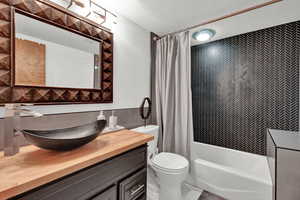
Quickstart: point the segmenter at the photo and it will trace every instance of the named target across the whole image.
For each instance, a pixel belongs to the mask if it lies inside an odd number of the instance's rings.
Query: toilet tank
[[[157,148],[158,144],[158,140],[159,126],[155,125],[146,125],[148,126],[137,127],[139,128],[132,129],[132,131],[141,132],[139,133],[149,134],[153,136],[154,136],[154,140],[148,142],[148,159],[149,157],[149,156],[156,153]]]

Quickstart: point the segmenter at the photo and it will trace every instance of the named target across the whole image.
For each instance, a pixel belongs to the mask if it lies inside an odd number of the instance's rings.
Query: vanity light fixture
[[[210,29],[205,29],[198,31],[193,34],[192,37],[196,40],[202,42],[210,40],[216,33],[214,30]]]
[[[101,25],[105,25],[109,24],[109,29],[112,25],[117,23],[116,18],[117,20],[117,16],[111,12],[104,8],[98,4],[93,0],[90,0],[90,10],[87,16],[86,17],[96,22]],[[108,23],[112,23],[110,24]]]
[[[69,4],[67,8],[69,8],[74,4],[82,8],[86,7],[84,6],[86,5],[82,2],[80,1],[82,0],[63,0],[70,3]]]
[[[85,17],[106,28],[112,30],[114,24],[117,24],[117,16],[113,13],[104,8],[97,3],[96,0],[63,0],[67,5],[64,6],[65,8]],[[56,3],[55,0],[50,0]]]
[[[107,16],[107,13],[105,9],[98,5],[93,2],[91,2],[90,7],[90,11],[88,15],[86,17],[94,21],[97,21],[98,24],[104,24],[107,19],[106,14]]]

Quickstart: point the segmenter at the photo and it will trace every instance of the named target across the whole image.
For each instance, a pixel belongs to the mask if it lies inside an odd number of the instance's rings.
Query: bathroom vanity
[[[12,157],[4,157],[0,154],[0,175],[1,179],[0,186],[0,199],[27,200],[70,200],[74,199],[87,200],[139,200],[146,199],[147,156],[147,142],[153,140],[152,136],[127,130],[124,130],[102,135],[90,143],[78,149],[67,152],[58,152],[43,150],[33,146],[22,147],[19,154]]]
[[[1,52],[0,65],[0,105],[9,104],[22,104],[26,103],[43,105],[58,104],[85,104],[113,103],[113,78],[114,36],[111,31],[88,17],[84,17],[48,0],[0,0],[1,12],[0,21],[3,25],[0,31],[0,48]],[[153,140],[153,136],[126,130],[102,135],[86,145],[72,151],[58,152],[40,149],[32,145],[20,148],[20,153],[14,155],[18,149],[13,141],[17,140],[14,134],[15,129],[12,118],[19,115],[19,109],[13,108],[14,113],[5,119],[5,134],[12,133],[9,137],[5,137],[5,143],[9,148],[4,147],[7,156],[15,156],[9,157],[4,157],[4,153],[0,153],[0,200],[8,199],[37,200],[117,200],[137,200],[146,198],[147,141]],[[49,148],[49,141],[44,141],[47,146],[41,146],[43,140],[39,140],[40,147]],[[91,8],[90,17],[97,13]],[[31,139],[31,143],[38,145]],[[67,147],[66,142],[62,146]],[[77,141],[73,144],[78,145]]]
[[[300,134],[297,132],[278,130],[269,129],[267,135],[267,150],[268,162],[273,183],[273,200],[299,200],[300,196],[300,175],[299,171],[300,161]]]

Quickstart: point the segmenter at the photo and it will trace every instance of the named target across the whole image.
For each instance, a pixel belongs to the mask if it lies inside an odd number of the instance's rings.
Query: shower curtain
[[[160,127],[160,138],[162,138],[162,151],[167,152],[171,152],[179,154],[189,158],[190,156],[190,139],[193,135],[192,108],[191,77],[191,57],[190,36],[189,31],[177,34],[167,36],[157,41],[155,78],[156,80],[156,100],[157,122]]]

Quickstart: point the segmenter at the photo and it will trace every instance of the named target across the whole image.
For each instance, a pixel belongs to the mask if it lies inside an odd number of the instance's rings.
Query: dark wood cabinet
[[[144,194],[140,197],[136,200],[146,200],[146,193]]]
[[[117,200],[117,186],[115,186],[117,185],[113,186],[110,188],[106,190],[102,193],[98,195],[97,195],[90,200]]]
[[[142,195],[146,193],[146,184],[147,170],[145,169],[143,169],[131,176],[126,179],[119,184],[119,200],[135,200],[139,198]]]
[[[143,196],[146,196],[147,161],[147,145],[142,146],[92,166],[42,186],[13,198],[10,200],[136,200],[143,199]]]

